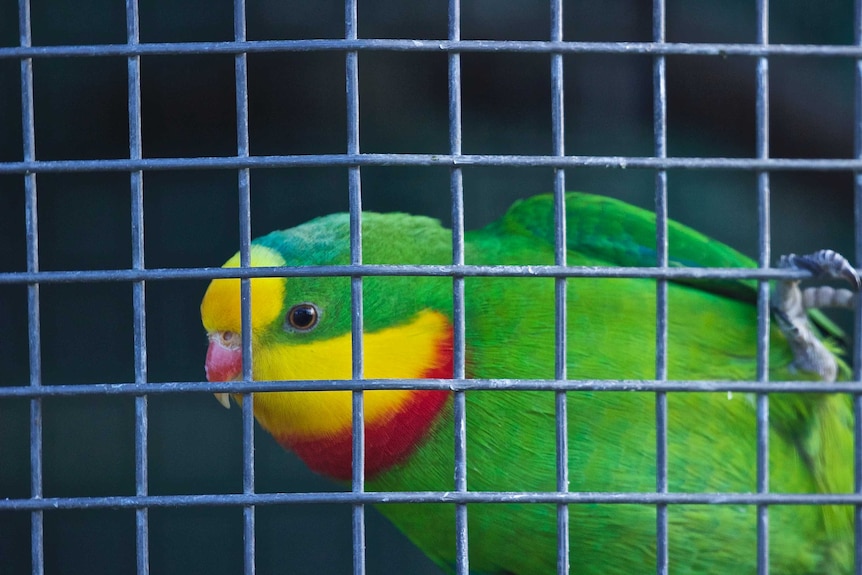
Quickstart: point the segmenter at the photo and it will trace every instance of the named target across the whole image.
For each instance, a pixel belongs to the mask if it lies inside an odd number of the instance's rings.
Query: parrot
[[[206,378],[218,382],[242,380],[242,329],[250,329],[253,380],[351,380],[351,277],[281,277],[275,276],[251,278],[250,326],[242,326],[239,278],[213,279],[201,302],[202,324],[207,333]],[[468,276],[464,278],[464,370],[469,379],[555,380],[555,278]],[[364,276],[362,281],[364,375],[368,379],[453,379],[454,320],[452,276]],[[450,389],[373,389],[364,389],[365,489],[374,492],[450,492],[454,490],[455,392]],[[464,392],[467,490],[474,492],[556,492],[555,392],[551,390],[475,389]],[[565,283],[567,379],[653,380],[656,376],[656,279],[639,277],[569,277]],[[757,280],[672,278],[667,281],[667,380],[757,380]],[[671,493],[757,493],[757,408],[752,393],[667,392],[667,490]],[[656,394],[649,391],[567,391],[569,491],[656,493]],[[849,395],[830,393],[773,393],[769,394],[768,489],[770,493],[853,493],[853,410]],[[287,383],[278,391],[253,393],[254,418],[280,444],[313,471],[345,485],[352,477],[352,392],[290,390]],[[529,502],[479,502],[466,504],[470,573],[485,575],[541,575],[557,572],[557,504]],[[666,505],[669,571],[678,574],[757,573],[757,505],[673,503]],[[656,504],[575,502],[568,505],[571,573],[612,575],[656,572]],[[566,266],[656,266],[656,221],[654,213],[608,197],[570,191],[565,195]],[[854,562],[853,507],[849,505],[774,505],[768,507],[769,572],[782,575],[850,573]],[[797,280],[779,281],[769,330],[768,381],[830,380],[847,376],[838,341],[807,320],[836,297],[804,297]],[[467,265],[554,265],[555,196],[548,194],[517,201],[498,221],[464,234],[464,260]],[[363,264],[452,265],[453,235],[438,221],[418,214],[361,212],[361,239]],[[253,267],[333,266],[350,264],[350,216],[339,212],[252,240],[249,255]],[[456,511],[453,502],[379,503],[374,506],[446,573],[456,570]],[[732,248],[671,220],[667,229],[669,267],[752,268],[756,263]],[[781,265],[859,282],[854,270],[839,254],[825,250],[817,257],[787,256]],[[215,394],[227,408],[240,394]],[[237,253],[223,267],[240,267]]]

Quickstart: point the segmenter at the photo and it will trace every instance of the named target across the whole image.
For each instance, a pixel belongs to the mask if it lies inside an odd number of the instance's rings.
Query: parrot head
[[[352,375],[351,280],[347,277],[271,277],[250,279],[252,371],[255,381],[350,380]],[[451,281],[441,278],[376,277],[363,280],[363,372],[368,379],[452,378]],[[352,400],[350,391],[275,391],[254,393],[254,412],[258,421],[285,447],[297,453],[313,470],[342,479],[349,479],[351,470]],[[410,452],[449,397],[446,391],[370,390],[365,392],[366,470],[368,475],[391,466]],[[281,267],[349,264],[350,258],[348,214],[335,214],[253,240],[250,252],[251,267]],[[363,215],[363,257],[367,263],[445,263],[452,237],[433,219],[404,215],[367,213]],[[209,340],[205,368],[208,381],[228,381],[242,379],[242,320],[239,279],[212,280],[201,303],[201,318]],[[239,267],[240,258],[236,253],[223,267]],[[229,394],[215,394],[220,403],[229,408]]]

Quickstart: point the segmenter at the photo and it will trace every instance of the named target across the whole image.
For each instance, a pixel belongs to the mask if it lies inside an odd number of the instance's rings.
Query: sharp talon
[[[814,255],[821,255],[823,260],[827,265],[823,265],[823,271],[832,277],[845,280],[852,285],[857,292],[862,286],[859,276],[856,271],[846,258],[832,250],[822,250]]]
[[[847,265],[847,269],[842,273],[841,277],[847,281],[852,284],[854,291],[860,291],[862,288],[862,283],[858,274],[854,268],[845,260],[845,264]]]
[[[840,254],[832,250],[824,249],[808,255],[800,256],[793,254],[782,256],[779,263],[779,267],[800,269],[808,271],[816,278],[827,277],[844,280],[851,284],[856,291],[862,290],[862,283],[858,274],[849,261]]]

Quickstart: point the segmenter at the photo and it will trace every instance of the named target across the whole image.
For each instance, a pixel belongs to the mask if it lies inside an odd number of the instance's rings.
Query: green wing
[[[610,266],[644,267],[657,266],[655,214],[612,198],[577,192],[566,193],[567,249]],[[753,260],[728,246],[674,221],[668,220],[669,267],[684,267],[753,268],[757,265]],[[501,232],[527,235],[542,239],[550,245],[554,245],[554,207],[552,195],[541,195],[514,203],[503,219],[488,227],[499,226]],[[680,278],[671,281],[750,303],[756,302],[756,280],[729,280]],[[846,345],[847,337],[843,330],[817,309],[809,311],[810,318],[822,332]]]
[[[610,266],[644,267],[657,265],[655,214],[611,198],[576,192],[566,194],[567,246],[569,251],[578,253]],[[755,262],[737,251],[696,231],[673,221],[668,221],[669,267],[755,267]],[[500,225],[502,233],[518,233],[539,238],[551,245],[554,245],[554,208],[552,195],[541,195],[517,202],[512,206],[503,219],[491,226]],[[700,288],[747,301],[754,301],[756,295],[755,282],[742,280],[681,279],[672,281],[694,285]]]

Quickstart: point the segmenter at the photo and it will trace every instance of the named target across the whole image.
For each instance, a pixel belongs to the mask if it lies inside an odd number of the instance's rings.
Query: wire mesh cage
[[[856,549],[860,548],[861,448],[855,449],[856,492],[842,496],[769,493],[767,374],[749,382],[667,382],[667,253],[661,247],[668,217],[679,220],[750,255],[767,269],[780,254],[829,247],[857,257],[862,86],[862,4],[845,1],[827,3],[754,1],[614,2],[341,2],[81,2],[21,0],[0,4],[0,357],[5,368],[0,389],[0,573],[442,573],[368,505],[387,502],[445,502],[455,507],[455,573],[470,572],[469,508],[476,503],[525,501],[556,506],[558,573],[578,572],[578,558],[570,556],[568,510],[572,505],[632,503],[656,509],[655,572],[668,573],[668,509],[678,504],[756,506],[758,573],[768,573],[770,506],[782,503],[856,505]],[[363,389],[412,386],[454,390],[454,419],[464,423],[466,394],[502,383],[466,378],[464,278],[491,275],[553,277],[557,307],[555,378],[507,381],[506,385],[555,395],[558,451],[566,454],[566,390],[634,389],[656,396],[656,490],[640,493],[584,492],[569,481],[567,466],[558,466],[555,492],[490,492],[469,491],[465,425],[456,425],[453,491],[381,494],[366,490],[363,463]],[[336,485],[310,472],[254,426],[253,401],[243,401],[242,415],[217,409],[209,393],[229,391],[246,395],[273,387],[252,380],[248,363],[241,382],[206,383],[202,367],[206,348],[198,307],[209,279],[221,277],[253,278],[263,274],[247,266],[251,238],[332,212],[351,213],[351,264],[323,271],[352,278],[353,380],[282,384],[282,389],[351,389],[354,412],[352,481]],[[657,212],[656,266],[619,272],[566,266],[563,228],[556,230],[555,266],[482,269],[464,265],[464,232],[496,220],[515,199],[552,192],[560,207],[567,188],[613,196]],[[452,276],[454,309],[454,380],[362,381],[363,277],[391,274]],[[565,366],[566,284],[582,276],[658,277],[655,379],[631,382],[568,379]],[[679,494],[668,490],[667,396],[694,390],[757,393],[757,484],[753,493]],[[445,267],[363,265],[358,223],[361,210],[429,214],[453,229],[453,260]],[[768,339],[768,284],[763,282],[758,303],[760,340]],[[775,270],[741,271],[721,277],[776,278]],[[216,267],[239,248],[243,266],[231,271]],[[860,393],[857,359],[852,379],[833,389]],[[862,404],[854,394],[857,438]],[[244,329],[246,356],[252,342]]]

